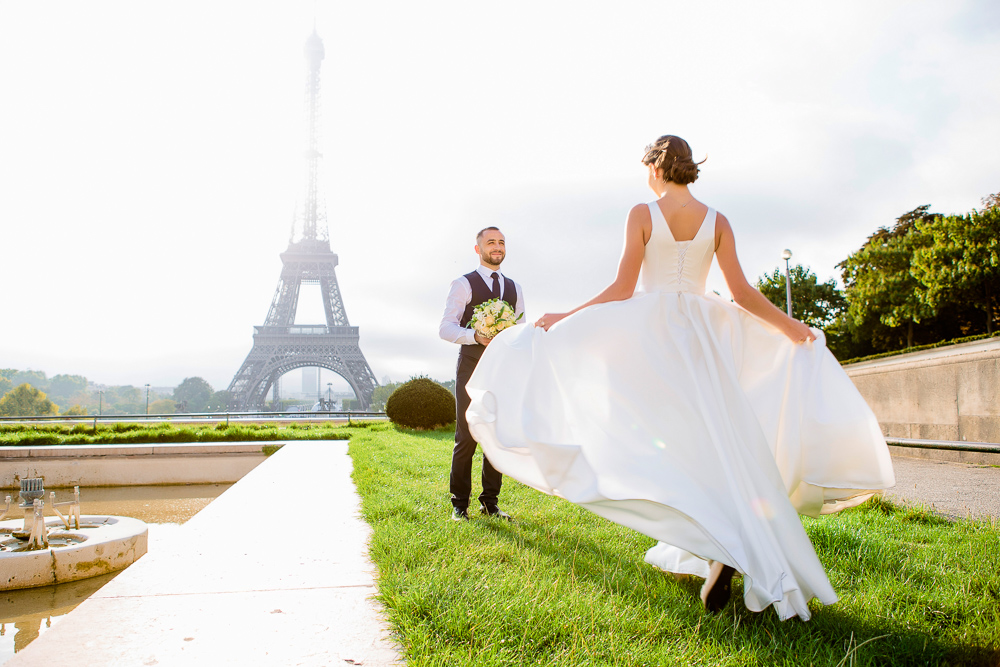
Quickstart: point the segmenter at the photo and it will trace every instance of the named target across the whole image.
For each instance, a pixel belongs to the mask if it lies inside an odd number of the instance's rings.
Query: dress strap
[[[706,228],[711,229],[711,236],[714,237],[715,233],[717,218],[717,211],[713,208],[709,207],[701,226],[696,234],[695,239],[701,236]]]
[[[646,204],[650,211],[651,219],[655,222],[657,216],[663,224],[669,228],[661,209],[657,202],[655,201]]]

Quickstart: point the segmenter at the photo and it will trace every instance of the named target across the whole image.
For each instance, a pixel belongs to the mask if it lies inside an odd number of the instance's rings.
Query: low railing
[[[92,423],[96,427],[97,423],[132,422],[155,422],[192,421],[209,423],[248,420],[279,421],[323,421],[333,419],[346,419],[350,424],[352,420],[365,421],[386,419],[386,413],[375,411],[348,411],[230,412],[112,415],[57,415],[35,416],[0,416],[0,422],[9,423],[25,422],[42,423]]]
[[[919,449],[946,450],[1000,454],[1000,444],[996,443],[931,440],[887,437],[886,441],[889,445]]]

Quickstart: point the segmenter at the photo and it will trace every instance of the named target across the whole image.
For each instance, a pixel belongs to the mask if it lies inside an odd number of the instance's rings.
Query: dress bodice
[[[682,292],[703,294],[714,253],[716,211],[710,207],[694,238],[687,241],[676,242],[657,202],[647,203],[652,221],[652,232],[646,245],[637,286],[638,292]]]

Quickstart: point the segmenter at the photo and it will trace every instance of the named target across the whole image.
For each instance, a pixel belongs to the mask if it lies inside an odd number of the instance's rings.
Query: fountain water
[[[20,495],[24,519],[3,521],[11,511],[11,496],[6,496],[6,508],[0,518],[0,591],[43,586],[86,578],[123,569],[146,553],[148,530],[144,522],[132,518],[115,516],[81,516],[79,487],[74,488],[74,500],[56,504],[54,491],[50,495],[50,506],[57,515],[46,522],[44,515],[44,491],[42,478],[21,479]],[[59,511],[58,506],[68,507],[67,517]]]

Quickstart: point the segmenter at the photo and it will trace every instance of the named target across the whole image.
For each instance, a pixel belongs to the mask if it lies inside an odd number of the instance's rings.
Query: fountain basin
[[[13,533],[20,532],[23,527],[23,520],[0,521],[0,591],[37,587],[78,580],[117,571],[125,568],[146,553],[148,529],[144,522],[128,517],[95,515],[81,516],[79,529],[66,529],[58,518],[46,518],[49,548],[31,551],[22,550],[25,542],[13,537]]]

